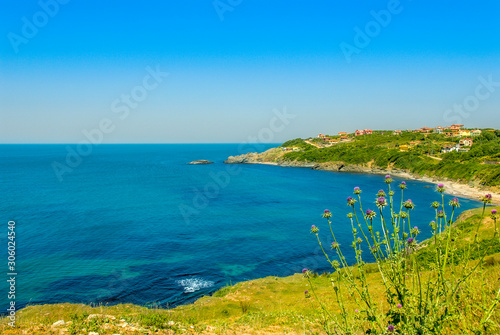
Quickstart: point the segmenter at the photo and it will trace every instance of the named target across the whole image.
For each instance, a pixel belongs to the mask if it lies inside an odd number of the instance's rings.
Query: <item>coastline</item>
[[[492,205],[500,205],[500,193],[490,188],[481,186],[472,182],[464,183],[446,178],[423,176],[411,173],[405,170],[392,168],[385,169],[370,165],[365,166],[345,164],[342,162],[328,162],[324,163],[293,161],[286,161],[280,160],[281,149],[277,148],[273,148],[261,153],[250,153],[237,156],[231,156],[223,163],[228,164],[254,164],[269,165],[285,167],[309,168],[314,170],[318,170],[336,172],[345,172],[369,174],[378,174],[383,175],[388,174],[410,180],[420,181],[437,185],[441,183],[445,185],[445,194],[461,197],[478,201],[486,194],[492,194]]]

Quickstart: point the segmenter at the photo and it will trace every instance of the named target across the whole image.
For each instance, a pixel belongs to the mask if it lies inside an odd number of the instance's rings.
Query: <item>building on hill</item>
[[[449,137],[453,137],[458,136],[458,132],[457,130],[453,130],[448,128],[446,130],[445,128],[444,134]]]
[[[476,130],[473,130],[470,132],[471,136],[480,136],[482,133],[482,131],[478,129],[474,129]]]
[[[354,134],[356,135],[354,136],[360,136],[365,134],[364,131],[365,130],[356,130]]]
[[[402,131],[396,130],[391,134],[396,135],[401,135],[402,133]]]
[[[373,134],[373,130],[371,129],[365,129],[363,130],[365,135],[368,135]]]
[[[462,129],[464,125],[462,124],[454,124],[450,126],[449,129],[458,131]]]
[[[412,147],[413,147],[421,143],[421,141],[411,141],[410,143],[409,141],[409,146]]]
[[[460,139],[459,144],[461,146],[471,147],[473,144],[473,139],[471,138],[467,138],[463,139]]]
[[[447,153],[455,151],[458,151],[458,146],[445,146],[441,149],[441,153]]]
[[[444,132],[444,128],[439,126],[435,128],[434,127],[433,132],[439,134],[443,134]]]
[[[343,136],[347,135],[349,133],[345,132],[338,132],[338,135]]]
[[[402,152],[405,152],[409,150],[409,146],[406,144],[401,145],[399,146],[399,150]]]
[[[321,134],[318,134],[317,138],[323,138],[326,136],[324,135],[320,133]]]
[[[471,134],[469,130],[461,130],[458,132],[458,136],[463,137],[467,137],[471,136]]]
[[[433,129],[428,127],[424,127],[414,130],[414,132],[426,133],[430,133]]]

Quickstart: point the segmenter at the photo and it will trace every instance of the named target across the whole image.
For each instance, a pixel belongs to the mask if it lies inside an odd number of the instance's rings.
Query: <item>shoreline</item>
[[[445,178],[433,177],[416,175],[404,170],[398,169],[384,169],[376,167],[368,167],[356,165],[349,165],[338,162],[317,163],[313,162],[302,162],[296,161],[290,162],[280,161],[276,162],[264,160],[268,159],[266,152],[262,153],[251,153],[238,156],[231,156],[223,163],[228,164],[255,164],[285,167],[310,168],[310,169],[334,172],[344,172],[370,174],[377,174],[384,175],[388,174],[409,180],[420,181],[437,185],[441,183],[445,185],[445,194],[462,197],[473,200],[480,201],[481,197],[487,194],[492,194],[492,205],[500,205],[500,193],[496,192],[484,187],[478,187]]]

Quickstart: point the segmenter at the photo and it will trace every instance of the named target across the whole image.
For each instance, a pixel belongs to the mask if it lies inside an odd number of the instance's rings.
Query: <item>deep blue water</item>
[[[53,162],[66,163],[67,145],[0,145],[0,210],[1,218],[0,235],[1,265],[7,278],[7,221],[16,221],[16,305],[69,302],[78,303],[133,303],[143,305],[154,303],[171,306],[188,302],[228,284],[268,276],[287,276],[299,272],[305,267],[318,271],[328,270],[328,265],[309,230],[312,224],[319,226],[326,245],[331,241],[327,239],[325,222],[321,215],[326,207],[334,213],[334,224],[339,242],[352,260],[350,244],[352,238],[345,200],[355,186],[361,186],[365,199],[364,208],[374,208],[375,193],[381,188],[386,189],[382,176],[330,172],[260,165],[227,165],[222,163],[227,156],[242,153],[242,146],[235,144],[209,145],[99,145],[59,181],[53,169]],[[411,222],[422,230],[421,240],[431,235],[428,223],[434,218],[429,203],[440,198],[433,185],[415,181],[407,181],[408,189],[406,193],[416,205]],[[7,281],[2,280],[0,299],[1,312],[9,305]],[[476,201],[461,199],[461,211],[480,206]],[[190,160],[208,159],[216,163],[209,165],[186,165]],[[261,146],[256,149],[263,150],[274,145]]]

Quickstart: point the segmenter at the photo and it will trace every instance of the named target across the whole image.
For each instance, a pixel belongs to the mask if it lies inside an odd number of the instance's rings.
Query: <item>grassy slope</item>
[[[443,177],[459,181],[473,181],[486,186],[500,186],[500,164],[494,165],[483,164],[485,160],[500,161],[500,131],[484,131],[482,136],[474,138],[474,144],[469,152],[454,152],[446,154],[440,154],[441,148],[446,145],[454,145],[459,142],[459,138],[451,139],[443,135],[433,134],[426,135],[417,133],[406,132],[401,135],[392,135],[392,132],[377,132],[372,135],[366,135],[355,137],[353,142],[347,143],[340,143],[326,148],[317,148],[299,139],[292,140],[284,143],[282,147],[300,147],[303,151],[285,153],[281,159],[291,161],[295,160],[321,163],[334,161],[348,164],[365,165],[371,164],[383,168],[395,168],[404,169],[420,175]],[[416,141],[421,141],[407,152],[401,152],[398,147]]]
[[[206,334],[323,334],[321,326],[323,315],[315,298],[305,298],[304,290],[313,291],[300,273],[286,278],[270,277],[241,283],[221,289],[212,296],[203,297],[193,304],[178,307],[170,310],[162,309],[149,309],[129,304],[108,307],[102,306],[93,307],[82,305],[66,304],[30,306],[18,312],[17,329],[10,329],[5,318],[0,321],[0,334],[87,334],[92,331],[102,334],[166,334],[181,333]],[[498,238],[484,260],[484,265],[480,274],[474,277],[465,301],[471,301],[465,308],[473,315],[482,313],[475,302],[493,295],[495,290],[499,288],[500,266],[500,255],[497,251],[500,246]],[[457,232],[454,236],[459,250],[474,236],[479,221],[481,209],[464,212],[456,221]],[[340,311],[333,297],[329,275],[323,274],[312,279],[316,294],[321,297],[324,304],[334,313]],[[384,293],[378,273],[373,265],[369,265],[372,269],[368,275],[372,295],[379,298],[379,305],[384,306]],[[494,232],[493,221],[487,217],[480,225],[479,236],[480,240],[490,240]],[[428,251],[433,249],[432,241],[426,241],[430,245],[419,250],[419,256],[425,265],[432,262],[432,257],[428,257]],[[344,291],[348,309],[355,315],[354,310],[358,307]],[[433,272],[426,266],[422,271],[424,280]],[[58,320],[65,320],[67,325],[56,327],[51,325]],[[450,334],[459,333],[460,321],[457,321],[457,328],[448,330]],[[496,324],[500,324],[500,313],[497,308],[494,317]]]

